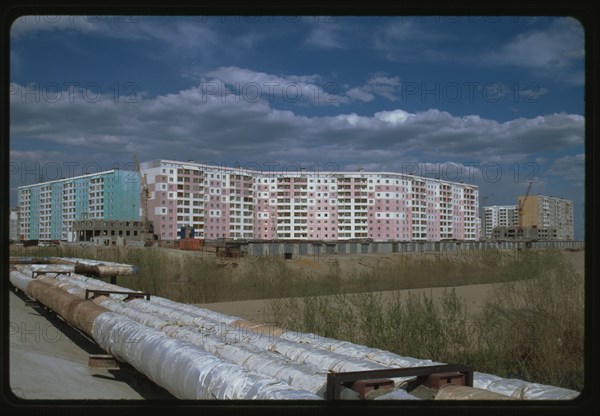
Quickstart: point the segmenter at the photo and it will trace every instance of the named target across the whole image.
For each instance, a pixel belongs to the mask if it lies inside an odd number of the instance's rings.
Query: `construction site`
[[[460,363],[444,363],[422,358],[406,357],[384,350],[304,332],[291,331],[266,323],[253,321],[120,286],[120,282],[136,278],[140,268],[132,265],[88,259],[51,257],[41,258],[12,257],[10,268],[10,281],[14,293],[10,294],[11,322],[11,390],[21,398],[141,399],[146,398],[212,400],[307,400],[311,401],[360,400],[569,400],[578,397],[578,391],[480,372]],[[80,386],[65,397],[60,397],[61,387],[46,384],[50,375]],[[25,311],[27,307],[41,311],[34,323]],[[73,333],[66,344],[58,334]],[[39,364],[34,376],[25,370]],[[73,344],[86,344],[87,348],[79,350]],[[25,342],[37,336],[38,342]]]

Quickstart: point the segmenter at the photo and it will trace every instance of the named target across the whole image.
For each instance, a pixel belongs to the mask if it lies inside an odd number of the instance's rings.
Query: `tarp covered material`
[[[551,386],[528,382],[517,379],[508,379],[489,374],[474,372],[474,387],[483,389],[515,398],[527,400],[538,399],[563,400],[568,400],[576,398],[579,394],[579,392],[559,387]]]
[[[39,264],[35,264],[30,267],[33,272],[54,272],[71,273],[75,273],[75,268],[73,265],[61,264],[45,264],[41,265]]]
[[[41,257],[19,256],[11,256],[9,259],[9,264],[45,264],[50,263],[50,257]]]
[[[88,273],[99,277],[116,275],[125,276],[131,276],[139,273],[139,267],[132,265],[107,261],[76,258],[56,257],[51,257],[48,262],[55,264],[68,264],[73,265],[77,273]]]
[[[165,388],[177,397],[183,399],[273,399],[296,400],[320,400],[318,396],[307,391],[293,387],[277,379],[269,378],[235,364],[229,363],[207,352],[188,342],[172,338],[162,332],[138,325],[130,319],[118,313],[108,312],[98,316],[93,325],[93,336],[100,346],[118,359],[129,363],[156,383]]]
[[[461,386],[448,384],[440,389],[434,398],[434,400],[516,400],[515,398],[483,389],[476,388],[465,386]]]
[[[417,397],[412,395],[405,390],[403,389],[398,389],[388,393],[377,397],[373,400],[422,400]]]

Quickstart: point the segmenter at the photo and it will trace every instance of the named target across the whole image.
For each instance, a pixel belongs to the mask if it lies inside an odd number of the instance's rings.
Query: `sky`
[[[17,206],[17,186],[114,168],[133,169],[134,155],[141,161],[163,158],[267,171],[304,169],[323,173],[354,170],[400,172],[478,184],[481,205],[514,205],[532,181],[531,193],[566,198],[574,201],[576,239],[584,239],[584,27],[572,17],[518,16],[73,16],[22,16],[12,24],[10,51],[10,205]]]

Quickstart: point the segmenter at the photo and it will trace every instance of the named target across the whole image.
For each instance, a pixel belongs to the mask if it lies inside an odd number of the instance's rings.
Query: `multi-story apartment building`
[[[19,240],[19,208],[10,208],[9,219],[9,241],[14,242]]]
[[[518,209],[516,205],[511,205],[499,206],[493,205],[495,206],[487,206],[483,207],[483,222],[482,226],[483,230],[482,238],[489,239],[493,237],[493,229],[497,227],[518,227]]]
[[[573,202],[565,199],[550,196],[534,195],[536,196],[529,195],[526,200],[524,196],[518,196],[519,206],[523,204],[521,213],[522,217],[522,226],[540,229],[556,229],[556,239],[561,240],[574,240]]]
[[[225,238],[272,240],[277,239],[323,240],[370,239],[377,241],[437,241],[445,239],[477,240],[480,232],[478,213],[478,186],[404,174],[384,172],[315,172],[303,170],[291,172],[265,172],[167,160],[155,160],[141,163],[142,174],[146,175],[149,194],[148,205],[148,217],[154,224],[154,232],[162,239],[178,239],[180,227],[189,226],[194,228],[196,237],[210,240]]]
[[[20,239],[29,240],[54,240],[75,241],[76,237],[73,228],[73,222],[84,219],[125,220],[138,220],[140,216],[140,183],[136,172],[115,170],[107,171],[19,187],[18,193],[20,220]]]

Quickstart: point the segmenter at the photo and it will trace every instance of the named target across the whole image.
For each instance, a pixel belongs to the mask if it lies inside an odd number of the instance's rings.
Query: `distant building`
[[[137,172],[116,170],[107,171],[24,186],[18,187],[19,213],[20,218],[19,227],[19,240],[51,240],[76,241],[76,234],[73,226],[73,222],[85,219],[135,221],[140,219],[140,184]]]
[[[304,170],[276,172],[214,166],[187,161],[155,160],[141,163],[141,172],[147,176],[148,198],[148,217],[154,224],[154,232],[163,240],[179,239],[181,227],[193,227],[195,237],[202,239],[315,240],[328,241],[362,239],[377,241],[437,241],[449,239],[478,241],[480,230],[478,186],[393,172],[339,172]]]
[[[547,230],[547,239],[570,240],[574,240],[573,202],[569,200],[549,196],[535,195],[530,195],[525,201],[522,210],[522,225],[524,229],[529,228],[540,230]],[[519,196],[519,205],[523,204],[524,196]],[[555,231],[555,238],[554,235],[553,228]]]
[[[544,228],[524,227],[521,239],[522,238],[526,240],[564,240],[558,236],[558,232],[556,228]],[[508,227],[504,226],[494,227],[492,234],[492,238],[495,240],[516,239],[518,235],[518,226],[514,226]]]
[[[11,208],[9,216],[9,242],[15,242],[19,240],[19,208]]]
[[[141,221],[134,221],[100,220],[96,219],[94,220],[81,220],[73,222],[73,228],[76,242],[93,242],[100,245],[127,245],[128,242],[145,242],[154,240],[152,224]]]
[[[497,227],[514,227],[518,226],[518,210],[517,205],[511,205],[499,206],[493,205],[495,206],[487,206],[483,207],[483,233],[482,238],[489,239],[493,237],[493,229]]]

